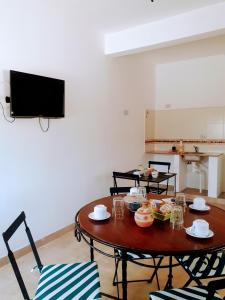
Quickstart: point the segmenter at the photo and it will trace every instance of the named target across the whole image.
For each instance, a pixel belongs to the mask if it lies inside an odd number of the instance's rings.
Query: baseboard
[[[72,224],[71,224],[55,232],[50,234],[43,238],[34,242],[37,248],[42,246],[58,238],[68,232],[74,229],[74,225]],[[31,252],[31,250],[30,246],[27,246],[15,251],[14,254],[16,258],[17,258],[21,257],[30,252]],[[8,256],[6,256],[1,258],[0,259],[0,267],[2,267],[7,264],[9,263]]]

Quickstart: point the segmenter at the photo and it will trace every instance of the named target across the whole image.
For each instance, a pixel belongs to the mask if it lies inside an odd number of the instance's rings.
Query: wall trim
[[[36,246],[37,248],[49,243],[50,242],[60,237],[68,232],[73,230],[74,228],[74,224],[71,224],[57,231],[46,236],[39,240],[35,241]],[[14,252],[15,257],[17,258],[21,257],[30,252],[31,252],[31,250],[30,246],[27,246],[15,251]],[[6,256],[1,258],[0,259],[0,268],[9,263],[8,256]]]

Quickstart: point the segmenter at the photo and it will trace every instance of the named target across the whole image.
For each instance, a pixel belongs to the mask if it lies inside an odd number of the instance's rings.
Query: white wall
[[[164,64],[160,64],[156,66],[156,109],[165,109],[169,104],[171,109],[184,108],[204,107],[217,106],[224,106],[225,84],[225,55],[216,55],[214,56],[201,57]]]
[[[144,148],[144,112],[151,93],[151,70],[143,63],[142,55],[115,59],[105,57],[103,51],[103,36],[96,21],[85,17],[86,2],[76,1],[44,0],[39,1],[21,0],[0,1],[0,35],[1,39],[0,56],[0,94],[2,103],[9,90],[8,80],[9,70],[11,69],[64,79],[66,83],[66,115],[65,119],[51,120],[49,132],[44,133],[40,130],[37,119],[17,119],[13,124],[7,123],[0,114],[0,134],[1,138],[0,157],[0,232],[4,231],[15,217],[24,209],[35,239],[39,239],[73,222],[76,211],[87,202],[108,194],[112,180],[111,175],[113,170],[126,170],[139,164],[143,158]],[[14,244],[16,248],[24,246],[27,241],[20,236]],[[0,257],[7,255],[2,240],[0,240]],[[90,1],[87,6],[97,9],[96,5]],[[124,110],[128,110],[128,115],[124,116]],[[146,74],[144,81],[141,74]]]

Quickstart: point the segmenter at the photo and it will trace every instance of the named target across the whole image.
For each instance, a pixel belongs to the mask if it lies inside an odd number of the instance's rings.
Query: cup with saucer
[[[104,220],[110,217],[110,213],[107,211],[107,207],[106,206],[102,204],[99,204],[94,207],[94,211],[89,214],[89,218],[90,218],[94,220]]]
[[[194,220],[191,227],[190,228],[190,232],[197,237],[208,237],[210,232],[209,228],[209,224],[206,220],[202,219],[198,219]]]
[[[206,208],[206,204],[205,199],[200,197],[196,197],[195,199],[194,197],[193,204],[193,208],[199,210],[204,210]]]

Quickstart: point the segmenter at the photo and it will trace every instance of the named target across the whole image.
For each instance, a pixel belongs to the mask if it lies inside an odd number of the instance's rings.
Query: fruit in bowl
[[[151,205],[152,210],[154,218],[164,221],[170,218],[171,211],[172,209],[172,205],[168,203],[166,203],[162,200],[152,200]]]

